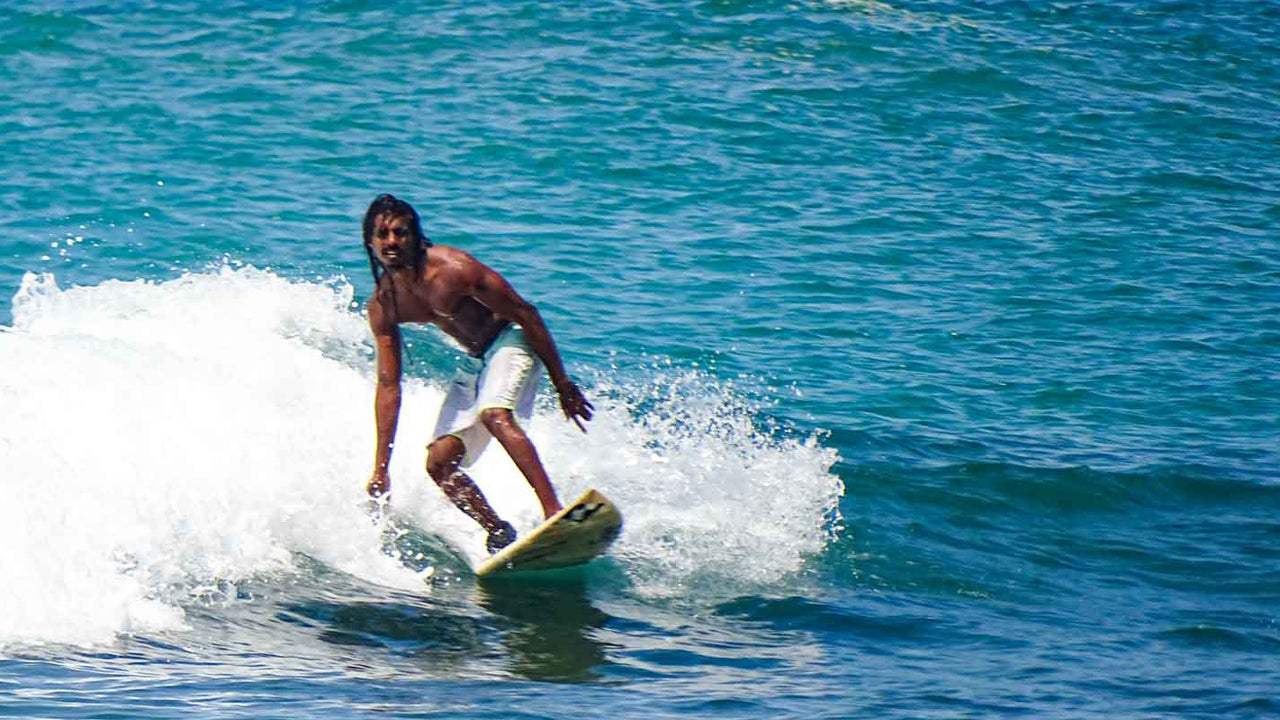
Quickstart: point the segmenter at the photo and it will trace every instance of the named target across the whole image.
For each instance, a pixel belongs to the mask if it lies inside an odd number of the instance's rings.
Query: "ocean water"
[[[51,718],[410,717],[487,718],[1263,718],[1280,712],[1280,4],[1271,1],[723,0],[680,3],[372,2],[12,2],[0,7],[0,645],[0,716]],[[361,307],[372,285],[358,232],[363,208],[381,191],[412,201],[434,241],[464,248],[506,275],[543,312],[570,369],[600,410],[585,436],[563,420],[548,391],[530,429],[563,499],[594,485],[619,502],[628,525],[611,555],[585,569],[537,580],[479,585],[470,570],[484,553],[481,531],[448,504],[422,472],[423,445],[457,355],[433,330],[412,329],[390,520],[375,526],[360,506],[372,459],[372,347]],[[499,510],[526,531],[539,519],[532,493],[502,453],[488,453],[474,473]]]

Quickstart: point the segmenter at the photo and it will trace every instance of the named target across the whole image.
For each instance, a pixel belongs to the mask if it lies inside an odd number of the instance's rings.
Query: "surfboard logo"
[[[580,523],[585,521],[603,507],[605,503],[584,503],[573,508],[566,514],[566,519],[576,523]]]

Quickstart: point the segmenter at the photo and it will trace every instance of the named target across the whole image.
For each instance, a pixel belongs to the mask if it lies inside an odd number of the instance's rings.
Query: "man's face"
[[[405,267],[413,264],[417,244],[408,217],[395,217],[384,214],[377,217],[374,224],[371,243],[375,256],[385,266],[389,268]]]

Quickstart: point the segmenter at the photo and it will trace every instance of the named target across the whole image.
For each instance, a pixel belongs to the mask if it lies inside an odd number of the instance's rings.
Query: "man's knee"
[[[459,438],[449,435],[437,439],[428,446],[426,469],[429,475],[439,484],[447,482],[457,468],[465,453],[465,445]]]
[[[494,408],[488,408],[480,412],[480,419],[483,425],[489,430],[491,434],[497,435],[505,430],[512,428],[518,428],[518,424],[515,422],[512,411],[506,408],[496,407]]]

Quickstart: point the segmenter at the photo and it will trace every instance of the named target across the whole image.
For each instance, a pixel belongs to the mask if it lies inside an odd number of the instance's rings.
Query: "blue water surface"
[[[241,579],[183,601],[187,629],[121,632],[108,644],[0,640],[0,715],[31,717],[807,717],[1272,717],[1280,708],[1280,418],[1280,4],[1248,1],[713,0],[687,3],[350,2],[12,3],[0,10],[0,296],[14,298],[28,273],[52,273],[62,288],[172,279],[250,265],[296,282],[350,282],[358,303],[372,288],[358,221],[375,194],[392,191],[416,205],[433,240],[464,248],[503,273],[541,309],[572,371],[596,397],[622,396],[637,418],[661,409],[636,399],[676,377],[699,377],[688,403],[723,394],[760,436],[829,448],[844,494],[826,518],[827,539],[794,570],[762,582],[693,573],[661,594],[637,590],[633,559],[610,560],[571,578],[480,588],[452,552],[428,538],[414,541],[453,578],[426,595],[390,589],[298,556],[294,573]],[[415,334],[413,375],[441,383],[452,365],[432,335]],[[2,357],[10,402],[31,397],[16,356]],[[41,478],[1,471],[5,502],[18,503]],[[21,574],[5,583],[14,603],[38,602]],[[49,433],[48,455],[78,438]],[[753,523],[725,509],[722,528]]]

